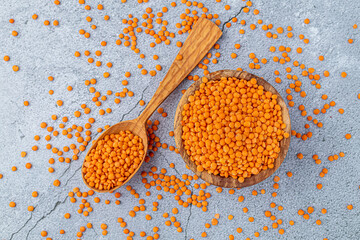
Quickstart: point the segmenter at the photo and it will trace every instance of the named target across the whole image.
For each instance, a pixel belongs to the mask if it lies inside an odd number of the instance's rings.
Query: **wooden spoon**
[[[189,96],[193,95],[203,81],[199,80],[190,86],[182,97],[178,105],[175,116],[174,127],[175,140],[177,148],[178,148],[183,159],[189,168],[204,181],[217,186],[229,188],[241,188],[251,186],[264,180],[274,173],[282,163],[286,156],[290,143],[290,138],[285,138],[280,141],[280,152],[278,157],[274,163],[274,168],[261,171],[258,175],[253,175],[249,178],[246,178],[242,184],[238,180],[231,177],[226,178],[218,175],[209,174],[207,171],[199,172],[198,173],[196,165],[189,157],[183,147],[182,134],[182,127],[181,123],[182,117],[183,106],[188,103]],[[291,136],[291,124],[288,109],[282,97],[270,83],[259,77],[249,73],[240,71],[228,70],[219,70],[221,71],[213,72],[206,76],[210,81],[214,81],[218,80],[222,77],[235,77],[239,79],[244,79],[248,81],[253,78],[257,79],[258,84],[263,86],[265,90],[277,95],[278,104],[282,107],[282,115],[283,121],[286,125],[285,131]]]
[[[158,107],[176,88],[196,66],[214,45],[222,34],[222,31],[212,22],[204,18],[199,18],[178,54],[183,57],[180,61],[177,57],[170,67],[164,79],[160,83],[159,87],[146,107],[139,117],[135,119],[117,123],[103,132],[100,136],[92,145],[87,154],[88,155],[97,145],[98,139],[103,139],[106,135],[119,133],[121,131],[129,130],[134,134],[139,136],[143,142],[145,154],[137,170],[130,176],[126,180],[123,185],[127,183],[137,172],[144,160],[148,147],[148,140],[146,130],[146,122],[148,119]],[[82,177],[85,184],[90,188],[98,192],[106,192],[113,191],[121,186],[118,186],[109,190],[99,190],[89,186],[82,170]],[[84,168],[85,159],[82,167]]]

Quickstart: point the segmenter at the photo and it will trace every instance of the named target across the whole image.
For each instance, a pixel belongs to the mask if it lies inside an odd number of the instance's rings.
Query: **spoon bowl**
[[[281,107],[283,121],[286,125],[284,131],[289,134],[289,138],[283,138],[280,142],[280,152],[278,157],[274,163],[274,168],[263,170],[258,174],[245,179],[244,183],[240,183],[238,180],[231,177],[226,178],[219,175],[215,175],[211,174],[206,171],[198,172],[196,164],[192,161],[184,149],[182,137],[182,127],[181,123],[182,119],[182,113],[184,105],[188,103],[188,98],[192,95],[200,88],[201,80],[199,80],[192,84],[186,91],[182,97],[177,107],[174,123],[174,133],[176,145],[186,165],[197,175],[202,179],[207,182],[214,185],[227,188],[242,188],[254,185],[264,180],[273,174],[277,170],[284,160],[289,149],[291,132],[291,125],[289,113],[285,102],[281,96],[272,85],[263,79],[253,74],[241,71],[229,70],[219,70],[221,71],[213,72],[206,76],[209,81],[214,81],[219,80],[223,77],[234,77],[239,79],[243,79],[248,81],[254,78],[257,80],[258,85],[262,85],[265,90],[277,95],[277,99],[278,103]]]
[[[87,155],[92,151],[92,149],[96,148],[98,141],[102,139],[107,135],[113,134],[117,134],[121,131],[130,131],[135,135],[139,136],[142,140],[142,143],[144,147],[144,152],[145,152],[144,156],[143,156],[138,168],[130,175],[122,185],[111,189],[112,192],[113,191],[125,184],[136,174],[145,159],[145,156],[148,149],[148,139],[146,130],[145,123],[144,124],[136,119],[132,119],[134,120],[131,120],[120,122],[112,126],[107,129],[93,142],[91,147],[88,152]],[[88,187],[98,192],[109,192],[110,190],[100,190],[92,187],[88,184],[84,175],[84,172],[82,172],[82,176],[83,180],[87,187]],[[85,159],[82,166],[83,169],[86,161]]]

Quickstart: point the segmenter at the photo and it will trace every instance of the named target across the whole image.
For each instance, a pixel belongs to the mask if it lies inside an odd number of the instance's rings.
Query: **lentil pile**
[[[360,54],[359,39],[360,1],[320,1],[212,0],[204,1],[182,0],[163,1],[157,0],[80,0],[24,1],[2,0],[0,4],[1,19],[0,72],[0,141],[1,151],[0,172],[0,238],[13,240],[98,239],[146,240],[161,239],[222,239],[312,239],[316,240],[339,239],[358,239],[360,201],[359,164],[360,126],[358,121],[360,94],[358,59]],[[286,103],[291,116],[291,144],[286,159],[274,175],[261,183],[244,189],[227,189],[213,186],[203,181],[188,169],[175,146],[173,123],[176,106],[186,88],[203,76],[221,69],[246,71],[262,77],[275,87]],[[147,123],[148,143],[144,161],[136,175],[123,186],[108,193],[99,193],[88,188],[82,179],[82,165],[85,160],[87,182],[99,189],[114,188],[123,181],[132,170],[128,162],[139,158],[130,152],[114,159],[112,148],[116,147],[111,136],[96,149],[92,159],[84,159],[95,139],[108,127],[121,121],[136,118],[143,110],[174,59],[186,60],[177,53],[200,16],[209,19],[222,29],[223,35],[192,72],[153,115]],[[276,137],[267,138],[260,149],[260,137],[253,143],[245,139],[234,141],[228,128],[221,126],[218,134],[210,134],[229,147],[217,149],[210,141],[210,148],[229,155],[238,142],[246,151],[238,151],[241,156],[251,154],[260,160],[259,153],[275,156]],[[220,123],[232,122],[226,116],[225,108],[218,108],[212,127],[214,133]],[[235,121],[233,129],[240,123],[240,129],[257,122],[245,112],[230,110],[242,114],[243,122]],[[198,146],[195,153],[202,158],[201,138],[190,136],[191,148]],[[250,167],[236,173],[249,176],[262,169],[250,165],[251,160],[247,157]],[[204,172],[215,167],[212,161],[200,162]],[[261,130],[259,135],[268,131],[260,116]],[[196,130],[200,117],[189,130],[189,134]],[[247,144],[259,146],[248,151]],[[265,90],[261,96],[269,99]],[[288,136],[280,133],[279,138]]]
[[[91,188],[93,187],[99,190],[110,190],[118,186],[121,186],[138,168],[142,160],[145,153],[143,144],[142,143],[142,139],[135,135],[130,131],[120,131],[119,134],[115,134],[107,135],[102,139],[98,141],[96,147],[91,150],[89,154],[85,158],[84,166],[82,170],[84,178]]]
[[[274,168],[274,162],[280,153],[280,142],[284,137],[288,138],[290,134],[283,132],[287,125],[283,122],[281,108],[277,101],[277,95],[265,90],[263,86],[259,85],[254,77],[249,81],[242,79],[222,77],[219,81],[210,81],[204,76],[199,89],[188,98],[189,103],[184,105],[182,115],[182,123],[184,149],[197,166],[199,172],[206,171],[211,174],[226,177],[232,177],[242,183],[245,179],[257,174],[264,170]]]

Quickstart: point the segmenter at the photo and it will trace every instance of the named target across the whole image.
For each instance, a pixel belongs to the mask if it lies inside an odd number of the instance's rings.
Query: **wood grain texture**
[[[144,152],[146,153],[148,149],[148,140],[146,130],[146,122],[148,119],[159,106],[176,88],[195,67],[215,44],[222,34],[221,30],[212,22],[201,17],[194,26],[191,32],[180,50],[178,54],[182,55],[182,60],[177,60],[176,58],[170,67],[164,79],[160,83],[159,87],[140,116],[135,119],[118,123],[105,130],[93,143],[87,154],[88,155],[92,149],[96,147],[99,140],[110,134],[117,133],[121,131],[129,130],[134,134],[139,136],[143,140],[144,148]],[[82,172],[82,177],[85,184],[94,191],[101,192],[107,192],[116,190],[119,186],[110,190],[99,190],[89,186],[84,177]],[[136,173],[141,166],[145,158],[145,153],[137,170],[125,181],[123,185],[127,183]]]
[[[175,59],[164,78],[160,83],[159,87],[139,118],[143,121],[149,118],[158,107],[176,88],[189,74],[215,44],[222,34],[222,33],[216,24],[204,18],[200,18],[194,26],[191,32],[178,53],[184,59],[180,60]]]
[[[248,81],[253,78],[257,79],[258,84],[264,86],[264,89],[278,96],[278,103],[281,107],[283,120],[286,125],[285,132],[289,133],[289,138],[280,141],[280,151],[279,156],[274,163],[274,168],[261,171],[259,174],[251,176],[250,178],[246,178],[244,182],[240,183],[238,180],[231,177],[227,178],[216,175],[210,174],[206,171],[200,172],[197,171],[196,164],[192,161],[190,159],[183,147],[182,134],[182,126],[181,126],[183,106],[188,103],[188,97],[194,94],[195,91],[198,90],[201,83],[201,79],[191,85],[183,95],[177,107],[174,123],[174,130],[176,146],[177,146],[184,161],[191,170],[202,179],[207,182],[214,185],[227,188],[242,188],[254,185],[264,180],[273,174],[277,170],[284,160],[289,149],[291,133],[291,125],[289,113],[285,102],[281,96],[272,85],[263,79],[255,75],[243,71],[227,70],[219,70],[221,71],[213,72],[206,76],[210,81],[220,80],[221,77],[235,77],[239,79],[244,79]]]

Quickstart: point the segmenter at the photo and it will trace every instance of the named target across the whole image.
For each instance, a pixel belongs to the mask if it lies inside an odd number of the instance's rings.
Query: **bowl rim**
[[[174,122],[174,135],[177,149],[178,149],[187,167],[200,177],[204,181],[216,186],[228,188],[242,188],[254,185],[263,181],[272,175],[280,166],[283,162],[289,149],[291,137],[291,122],[288,109],[284,100],[274,87],[267,81],[255,75],[244,71],[229,70],[225,69],[210,73],[204,77],[208,78],[209,81],[214,81],[219,80],[223,77],[235,77],[239,79],[243,79],[248,81],[254,78],[257,80],[258,84],[264,86],[264,89],[278,96],[278,103],[281,107],[283,120],[286,124],[284,131],[289,134],[289,138],[283,138],[280,142],[280,152],[278,157],[274,163],[274,168],[261,171],[259,174],[251,176],[250,178],[246,178],[244,182],[240,183],[238,180],[231,177],[226,178],[218,175],[209,174],[207,171],[199,172],[196,169],[196,164],[192,161],[190,159],[183,147],[182,134],[182,126],[181,126],[183,106],[188,102],[188,96],[193,94],[199,87],[202,82],[202,78],[193,83],[185,92],[179,102],[176,110]]]

